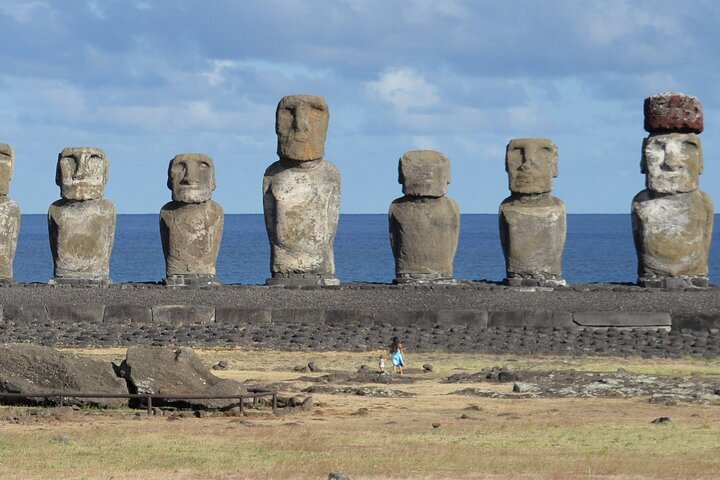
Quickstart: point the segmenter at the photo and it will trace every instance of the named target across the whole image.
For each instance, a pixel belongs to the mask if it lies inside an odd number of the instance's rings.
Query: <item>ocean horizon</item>
[[[637,262],[632,236],[630,214],[568,214],[568,231],[563,263],[564,278],[571,284],[599,282],[632,283],[636,281]],[[394,261],[390,246],[386,214],[341,214],[335,245],[336,276],[343,282],[368,282],[391,283],[394,277]],[[158,214],[119,214],[111,263],[111,279],[116,283],[160,281],[164,277],[165,267],[160,239]],[[217,275],[221,282],[228,284],[264,284],[269,274],[269,245],[262,214],[226,214],[223,238],[217,264]],[[505,277],[504,260],[499,238],[497,214],[461,214],[459,247],[455,259],[455,277],[460,280],[479,280],[500,281]],[[14,267],[15,280],[22,283],[47,282],[52,275],[52,257],[50,253],[46,214],[23,214]],[[720,283],[716,216],[709,262],[711,283]]]

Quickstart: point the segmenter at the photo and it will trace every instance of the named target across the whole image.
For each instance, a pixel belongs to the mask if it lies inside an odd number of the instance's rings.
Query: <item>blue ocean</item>
[[[630,216],[626,214],[569,214],[568,219],[568,232],[563,264],[565,278],[570,283],[609,282],[634,282],[636,278],[636,260],[632,237]],[[390,283],[394,277],[394,263],[389,242],[387,216],[383,214],[343,214],[340,219],[335,246],[336,275],[343,282],[356,281]],[[223,240],[217,264],[217,275],[226,284],[263,284],[269,275],[269,247],[262,214],[226,214]],[[114,283],[158,281],[164,277],[164,262],[160,240],[158,214],[141,215],[118,215],[115,241],[111,264],[111,276]],[[457,279],[501,281],[504,276],[504,262],[498,232],[498,220],[496,214],[463,214],[461,218],[461,233],[455,263],[455,275]],[[52,275],[52,259],[49,246],[46,215],[23,215],[14,267],[16,281],[21,282],[46,282]],[[720,283],[720,261],[716,218],[710,257],[711,283]]]

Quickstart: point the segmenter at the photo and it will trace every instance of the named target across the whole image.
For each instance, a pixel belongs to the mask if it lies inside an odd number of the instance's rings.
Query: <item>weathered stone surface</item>
[[[0,345],[0,392],[33,394],[38,393],[62,392],[128,394],[126,383],[123,379],[117,377],[110,363],[66,353],[62,353],[48,347],[25,344]],[[108,406],[116,407],[127,405],[127,399],[79,398],[70,397],[64,400],[65,404]],[[23,399],[0,399],[5,403],[33,403],[56,402],[58,398],[31,398]]]
[[[638,270],[639,282],[651,281],[656,277],[687,277],[688,286],[692,286],[692,278],[706,279],[708,274],[708,259],[713,221],[713,208],[711,200],[705,192],[698,190],[689,193],[661,194],[644,189],[632,201],[632,218],[633,232],[638,259]]]
[[[223,324],[259,324],[270,323],[272,320],[272,310],[268,309],[255,309],[247,308],[224,307],[215,309],[215,322]]]
[[[398,181],[403,187],[403,193],[410,196],[429,197],[444,197],[447,193],[447,187],[451,181],[450,164],[448,159],[440,152],[428,150],[407,151],[400,159],[398,172],[399,174]]]
[[[50,244],[54,262],[54,277],[48,283],[106,284],[111,283],[109,275],[111,255],[114,239],[116,220],[116,208],[108,199],[99,199],[83,201],[62,200],[55,201],[50,207],[48,217]]]
[[[53,322],[62,323],[100,323],[103,321],[105,305],[83,304],[78,305],[49,305],[46,307],[49,320]]]
[[[56,184],[60,186],[62,199],[55,202],[49,208],[48,221],[50,244],[54,262],[54,277],[49,283],[96,284],[110,284],[109,267],[114,238],[116,218],[116,209],[112,202],[102,198],[105,184],[109,175],[109,163],[101,149],[90,147],[65,148],[59,155],[56,172]]]
[[[646,98],[644,102],[644,129],[651,134],[672,132],[685,133],[701,133],[704,127],[703,108],[696,97],[674,92],[666,92]]]
[[[211,323],[215,321],[215,310],[213,307],[190,305],[159,305],[152,307],[153,323],[190,324],[198,324]]]
[[[577,312],[573,313],[573,321],[578,325],[584,327],[670,327],[673,323],[671,317],[668,313],[658,312]]]
[[[20,224],[20,210],[18,204],[7,197],[9,190],[9,186],[14,169],[14,152],[11,146],[4,144],[0,144],[0,283],[13,283],[13,262],[15,255]]]
[[[538,138],[511,139],[506,150],[506,169],[512,194],[501,203],[499,210],[499,230],[506,266],[506,283],[512,286],[552,286],[565,284],[562,274],[562,258],[567,232],[565,207],[562,201],[552,196],[552,178],[558,176],[557,161],[557,148],[550,140]]]
[[[322,159],[329,116],[327,106],[320,96],[295,95],[282,98],[278,106],[276,120],[279,160],[266,169],[263,181],[263,202],[266,227],[271,249],[271,275],[268,284],[310,285],[336,285],[333,245],[338,224],[341,185],[340,176],[334,165]]]
[[[222,207],[210,199],[216,184],[213,159],[203,154],[194,153],[177,155],[171,160],[168,170],[168,186],[171,190],[173,201],[166,204],[160,212],[160,227],[162,244],[166,263],[166,274],[165,283],[169,285],[188,286],[219,285],[216,275],[216,262],[222,238],[224,216]]]
[[[126,358],[118,368],[126,380],[131,392],[165,395],[199,395],[203,396],[220,395],[240,395],[247,392],[240,383],[233,380],[216,377],[199,359],[192,348],[187,347],[176,349],[165,347],[131,346],[127,352]],[[173,405],[188,405],[209,408],[224,408],[238,404],[238,399],[205,399],[175,400],[169,399],[164,402],[153,402],[158,404]]]
[[[489,328],[495,327],[516,328],[520,327],[531,328],[560,328],[573,329],[578,327],[573,322],[573,318],[572,314],[568,312],[546,311],[498,311],[494,312],[489,312],[488,323]]]
[[[550,139],[540,138],[519,138],[510,140],[506,148],[505,166],[509,181],[510,192],[524,194],[538,194],[552,191],[552,178],[558,177],[558,159],[557,148]]]
[[[90,200],[102,198],[105,186],[109,177],[109,163],[101,149],[93,147],[70,147],[63,150],[59,155],[56,171],[56,183],[61,189],[61,195],[63,199],[72,200]]]
[[[403,186],[404,196],[393,201],[389,210],[389,232],[396,268],[396,283],[446,282],[453,281],[453,263],[459,236],[460,213],[457,203],[445,196],[450,179],[450,167],[448,159],[437,151],[412,151],[405,153],[399,162],[399,181]]]
[[[372,325],[375,321],[375,316],[374,312],[363,310],[331,310],[326,310],[324,313],[324,325],[346,325],[350,324],[361,325]]]
[[[439,310],[437,313],[437,324],[442,325],[465,325],[472,328],[486,328],[488,323],[488,312],[480,310]]]
[[[43,323],[49,320],[47,311],[45,306],[41,305],[28,305],[6,304],[3,307],[3,319],[15,322],[22,324]]]
[[[273,309],[271,314],[273,323],[296,323],[319,324],[324,324],[325,311],[320,309]]]
[[[166,282],[171,285],[183,281],[182,277],[186,275],[204,278],[208,284],[220,284],[215,277],[217,256],[219,252],[223,232],[224,216],[222,206],[210,200],[203,203],[193,204],[182,203],[173,201],[165,205],[160,212],[160,227],[162,243],[166,264]],[[172,277],[180,277],[174,281]]]
[[[111,324],[142,323],[150,323],[153,321],[151,308],[145,306],[124,304],[105,305],[103,316],[103,323]]]
[[[277,151],[278,157],[298,161],[309,161],[321,159],[324,155],[324,146],[329,120],[329,110],[326,102],[321,96],[307,95],[291,95],[282,98],[278,104],[276,111],[276,133],[278,137]]]
[[[648,190],[659,193],[683,193],[698,190],[699,176],[703,170],[703,158],[700,138],[694,134],[669,133],[671,134],[652,135],[644,140],[641,164],[641,173],[646,174],[646,186]]]

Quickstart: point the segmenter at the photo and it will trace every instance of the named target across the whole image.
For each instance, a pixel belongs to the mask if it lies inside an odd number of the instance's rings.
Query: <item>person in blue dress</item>
[[[393,366],[393,373],[403,374],[403,368],[405,364],[405,357],[403,347],[397,336],[392,338],[392,343],[389,350]]]

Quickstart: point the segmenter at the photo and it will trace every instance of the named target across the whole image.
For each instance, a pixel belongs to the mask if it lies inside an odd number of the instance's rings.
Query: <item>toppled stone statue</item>
[[[167,185],[172,192],[172,201],[163,206],[160,213],[160,228],[162,244],[166,265],[166,277],[164,281],[166,285],[191,286],[220,285],[216,277],[216,263],[222,238],[224,219],[223,208],[211,199],[216,183],[213,158],[197,153],[176,155],[169,164]]]
[[[137,346],[128,347],[125,360],[117,367],[118,375],[126,379],[131,393],[167,395],[236,396],[236,399],[190,399],[180,400],[171,398],[163,401],[155,400],[154,404],[183,407],[189,404],[191,407],[212,408],[226,408],[237,403],[237,398],[247,391],[237,380],[223,379],[212,374],[190,347],[173,348],[157,346]]]
[[[116,209],[113,203],[103,197],[104,187],[109,177],[109,163],[101,149],[90,147],[64,148],[59,156],[56,172],[56,184],[60,186],[62,199],[55,202],[49,207],[48,220],[50,243],[54,264],[54,276],[48,283],[55,284],[99,285],[112,283],[109,276],[111,254],[114,240],[116,220]]]
[[[55,350],[49,347],[27,344],[0,344],[0,392],[30,395],[57,392],[92,392],[124,395],[128,393],[126,382],[116,376],[111,363]],[[126,398],[94,398],[64,397],[65,405],[86,405],[106,407],[120,407],[129,405]],[[30,396],[18,398],[5,397],[0,399],[5,404],[45,404],[58,402],[58,397],[35,397]]]
[[[389,210],[389,228],[391,245],[395,259],[396,283],[423,283],[428,282],[453,283],[453,263],[458,244],[460,217],[459,208],[456,202],[446,196],[447,186],[450,182],[450,162],[441,152],[421,150],[406,152],[400,160],[398,182],[402,184],[404,196],[393,201]]]
[[[341,186],[340,174],[334,165],[323,159],[324,145],[329,119],[328,107],[323,97],[308,95],[292,95],[281,98],[276,113],[277,152],[280,159],[267,168],[263,181],[263,201],[265,222],[271,249],[271,276],[266,283],[270,285],[336,285],[340,282],[335,276],[335,270],[333,246],[338,223]]]
[[[694,97],[674,92],[660,94],[647,98],[644,104],[645,128],[649,135],[643,142],[641,170],[646,176],[646,188],[635,196],[632,203],[632,216],[633,234],[638,260],[638,284],[645,287],[668,288],[705,287],[709,285],[708,274],[708,259],[713,223],[713,203],[706,193],[698,189],[699,177],[703,169],[703,157],[699,135],[703,129],[703,113],[701,103]]]
[[[499,209],[499,223],[500,235],[506,266],[506,284],[513,286],[551,286],[566,285],[562,273],[562,259],[566,236],[566,210],[562,201],[552,196],[552,179],[558,175],[558,163],[557,148],[550,139],[541,138],[512,139],[507,145],[505,163],[511,195],[502,202]]]
[[[14,152],[11,146],[4,144],[0,144],[0,283],[13,283],[13,263],[16,251],[18,237],[20,224],[20,210],[18,204],[8,197],[10,183],[14,169]]]

